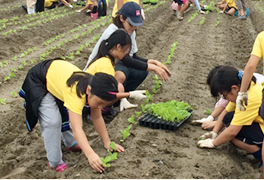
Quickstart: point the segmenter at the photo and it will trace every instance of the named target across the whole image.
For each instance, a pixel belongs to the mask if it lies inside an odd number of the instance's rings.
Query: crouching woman
[[[214,148],[223,144],[230,141],[239,148],[244,150],[253,155],[256,159],[262,160],[261,155],[261,151],[263,139],[264,126],[263,125],[263,119],[259,115],[259,109],[261,105],[262,101],[262,92],[263,88],[260,83],[256,83],[256,78],[253,76],[250,84],[247,89],[248,93],[248,101],[247,106],[245,111],[240,111],[236,105],[236,99],[240,90],[243,72],[239,71],[235,68],[227,66],[222,66],[224,67],[219,68],[218,72],[214,75],[210,84],[211,94],[215,97],[222,95],[224,99],[230,101],[225,110],[226,114],[223,119],[218,120],[212,132],[206,133],[202,136],[203,140],[198,141],[198,146],[206,148]],[[216,135],[225,127],[226,127],[218,136]]]
[[[95,128],[102,140],[105,148],[111,150],[110,145],[110,141],[100,109],[116,100],[118,91],[117,87],[118,83],[113,76],[103,73],[97,73],[93,76],[87,73],[83,72],[77,67],[71,63],[58,59],[46,60],[41,62],[29,70],[21,89],[20,94],[25,97],[26,107],[27,128],[30,132],[34,127],[39,119],[41,127],[41,134],[44,139],[45,147],[50,167],[60,172],[61,172],[68,168],[62,159],[61,142],[61,136],[66,147],[71,150],[82,150],[87,158],[90,165],[94,170],[100,172],[104,171],[100,158],[93,150],[90,146],[85,133],[82,128],[83,124],[82,119],[82,111],[84,106],[86,105],[90,106],[91,118]],[[123,152],[124,148],[116,143],[117,152]],[[68,116],[71,125],[71,129],[66,127],[67,121]],[[122,93],[125,97],[129,96],[129,93]]]

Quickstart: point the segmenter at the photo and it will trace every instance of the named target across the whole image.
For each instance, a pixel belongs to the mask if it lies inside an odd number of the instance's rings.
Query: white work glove
[[[139,105],[135,104],[131,104],[126,98],[122,98],[120,101],[120,111],[124,110],[125,109],[136,107]]]
[[[77,2],[77,0],[73,0],[73,2]]]
[[[70,8],[74,8],[73,7],[70,3],[69,6]]]
[[[243,93],[239,92],[238,91],[238,95],[236,99],[236,104],[239,110],[241,111],[245,111],[247,109],[245,108],[243,103],[245,102],[245,106],[249,105],[248,104],[248,97],[247,92],[241,92]]]
[[[221,14],[225,13],[223,11],[219,11],[220,15]]]
[[[215,118],[211,115],[210,114],[207,118],[203,118],[199,120],[192,120],[191,123],[194,124],[201,124],[208,121],[213,121],[214,119]]]
[[[81,12],[81,10],[76,10],[76,12]]]
[[[141,15],[143,19],[144,20],[145,20],[145,16],[144,11],[145,10],[141,9]]]
[[[213,139],[207,139],[205,140],[199,140],[197,143],[198,147],[203,148],[214,148],[217,146],[214,146],[212,142],[213,142]]]
[[[217,137],[217,133],[216,133],[212,131],[210,132],[205,133],[201,136],[200,137],[201,140],[210,139],[215,139]]]
[[[128,92],[130,93],[129,97],[134,99],[139,100],[146,98],[147,98],[147,96],[143,94],[147,91],[145,90],[134,90],[136,91],[132,91]]]

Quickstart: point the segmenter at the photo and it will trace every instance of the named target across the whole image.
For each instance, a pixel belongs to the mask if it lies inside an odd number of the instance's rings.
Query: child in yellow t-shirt
[[[112,12],[112,17],[115,18],[116,17],[116,13],[120,10],[124,3],[125,4],[127,2],[133,2],[137,3],[140,7],[142,10],[141,4],[140,6],[140,1],[138,0],[115,0],[115,2]]]
[[[218,4],[219,9],[221,10],[220,13],[225,13],[229,15],[234,15],[237,10],[236,3],[235,5],[235,0],[225,0],[221,2]]]
[[[225,110],[224,110],[226,114],[222,120],[218,120],[213,130],[212,131],[201,136],[202,140],[198,141],[198,146],[202,148],[214,148],[223,144],[230,141],[236,146],[241,149],[245,150],[250,153],[256,158],[262,161],[261,152],[262,145],[263,139],[263,134],[264,130],[263,119],[259,115],[259,108],[261,104],[262,100],[262,93],[263,89],[262,84],[256,83],[256,79],[253,75],[250,85],[247,89],[249,98],[248,99],[247,107],[245,111],[240,111],[236,105],[236,101],[240,88],[243,72],[236,69],[236,68],[228,66],[222,66],[212,78],[210,85],[211,94],[215,97],[222,95],[224,99],[230,101]],[[226,127],[218,136],[218,133],[222,130],[225,125]]]

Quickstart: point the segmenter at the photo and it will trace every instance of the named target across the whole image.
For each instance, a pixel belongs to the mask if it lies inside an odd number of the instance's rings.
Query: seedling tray
[[[139,125],[146,127],[147,127],[155,129],[162,129],[175,131],[176,130],[187,120],[189,119],[192,114],[193,110],[189,109],[188,111],[190,114],[189,116],[179,122],[174,122],[166,121],[148,113],[145,114],[138,119],[139,123]]]

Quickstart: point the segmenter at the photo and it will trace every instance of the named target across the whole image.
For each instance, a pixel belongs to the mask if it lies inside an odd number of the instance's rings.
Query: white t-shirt
[[[90,55],[85,67],[83,71],[85,71],[92,60],[97,54],[99,49],[99,47],[102,41],[108,39],[111,34],[115,31],[119,29],[118,28],[115,24],[110,24],[106,30],[105,30],[100,38],[96,44],[91,54]],[[138,50],[136,42],[136,33],[135,31],[130,35],[131,39],[132,45],[130,53],[129,53],[131,57],[134,56],[132,55],[138,51]]]

